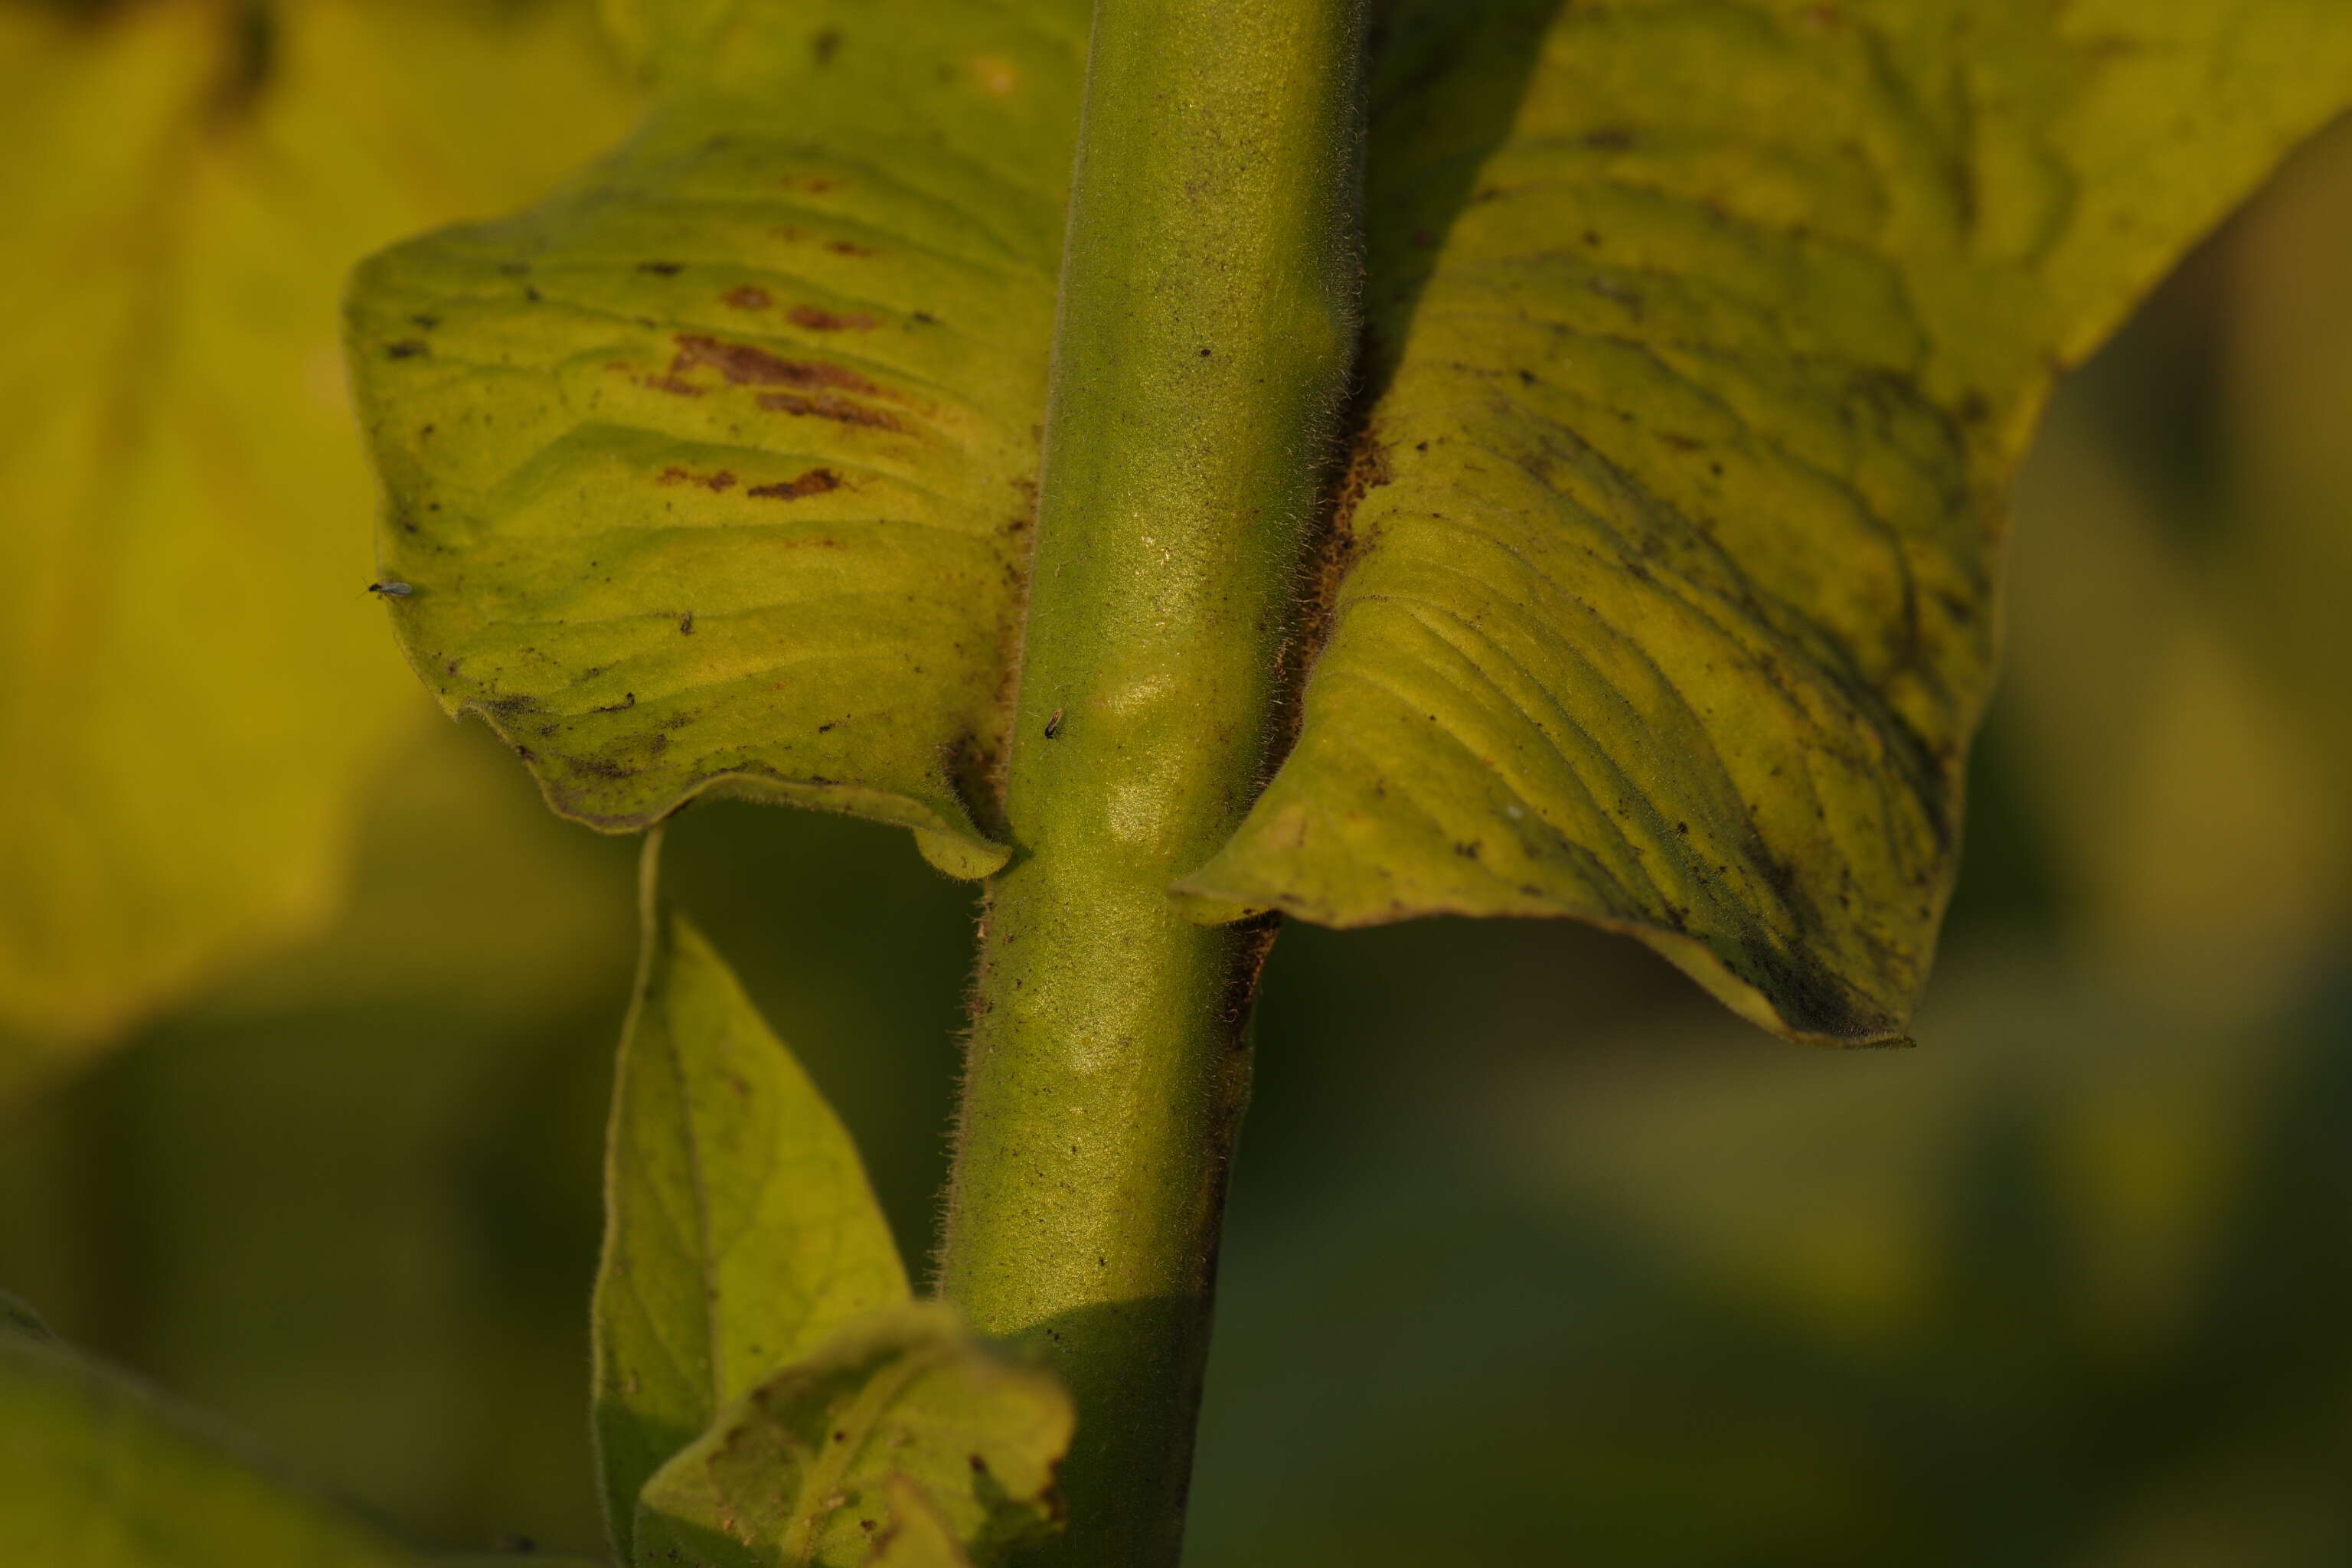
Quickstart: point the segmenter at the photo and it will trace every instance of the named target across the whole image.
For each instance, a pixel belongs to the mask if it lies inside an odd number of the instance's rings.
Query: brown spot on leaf
[[[643,385],[681,396],[700,396],[705,390],[674,374],[660,374],[643,377]]]
[[[636,269],[641,272],[665,277],[673,276],[683,270],[683,263],[673,261],[648,261],[639,263]]]
[[[678,348],[668,371],[673,377],[700,366],[715,367],[730,384],[777,385],[808,388],[831,387],[870,395],[881,394],[881,389],[865,376],[845,367],[821,362],[790,360],[752,345],[727,342],[705,335],[681,334],[676,339]]]
[[[722,469],[708,474],[698,474],[680,466],[671,465],[657,477],[656,483],[663,485],[693,484],[699,485],[716,493],[731,489],[738,480],[730,471]]]
[[[904,431],[906,426],[891,414],[862,405],[830,392],[821,392],[812,396],[791,393],[766,394],[758,398],[761,408],[795,416],[821,417],[844,424],[895,431]]]
[[[401,360],[423,355],[427,353],[427,345],[417,340],[404,340],[387,344],[384,351],[387,358],[393,360]]]
[[[845,239],[835,239],[826,243],[825,247],[831,253],[846,257],[863,258],[877,254],[871,247]]]
[[[837,474],[828,468],[817,468],[804,472],[793,480],[752,487],[745,492],[751,497],[790,500],[829,492],[841,487],[842,481]]]
[[[835,331],[846,330],[869,331],[877,325],[872,317],[860,313],[837,313],[805,304],[793,307],[787,318],[796,325],[810,331]]]
[[[745,284],[728,290],[719,297],[722,303],[736,309],[749,310],[759,310],[768,309],[773,301],[767,290],[755,285]]]

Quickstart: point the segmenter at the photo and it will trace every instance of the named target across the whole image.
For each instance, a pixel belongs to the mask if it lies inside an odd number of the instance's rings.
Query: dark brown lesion
[[[1335,621],[1340,584],[1358,561],[1360,544],[1354,517],[1364,498],[1373,489],[1392,482],[1390,448],[1371,426],[1368,409],[1360,405],[1348,416],[1355,430],[1344,461],[1325,491],[1312,542],[1308,590],[1293,608],[1293,626],[1277,648],[1276,676],[1276,702],[1270,722],[1265,776],[1269,780],[1294,747],[1304,723],[1307,676],[1330,635]]]
[[[727,342],[707,334],[683,333],[676,335],[677,349],[665,373],[638,376],[641,384],[680,396],[700,396],[712,388],[690,379],[691,372],[714,368],[728,385],[791,388],[761,395],[757,400],[761,409],[793,416],[822,418],[844,425],[904,433],[909,427],[897,414],[855,400],[859,397],[908,401],[854,369],[819,360],[793,359],[752,344]],[[843,326],[871,326],[869,318],[829,318]],[[635,368],[617,361],[607,367],[618,372]]]
[[[843,424],[904,433],[907,427],[897,416],[827,391],[810,395],[793,393],[763,394],[758,400],[761,408],[794,416],[824,418]]]
[[[1248,1044],[1247,1028],[1264,967],[1285,919],[1279,910],[1267,910],[1228,924],[1224,929],[1231,941],[1216,1012],[1222,1045],[1235,1052],[1244,1050]]]
[[[727,342],[703,334],[679,334],[675,340],[678,347],[667,371],[672,377],[681,377],[698,367],[715,368],[730,384],[829,388],[866,395],[886,395],[878,385],[854,370],[824,362],[791,360],[751,344]]]
[[[840,488],[843,482],[839,476],[831,469],[819,468],[805,471],[793,480],[751,487],[745,492],[749,497],[791,500],[829,492]]]
[[[861,313],[837,313],[810,305],[796,305],[789,311],[788,318],[793,323],[806,330],[817,331],[871,331],[877,324],[873,317]]]

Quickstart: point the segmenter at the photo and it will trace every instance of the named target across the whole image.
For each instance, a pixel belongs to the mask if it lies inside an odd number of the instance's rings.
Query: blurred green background
[[[1280,939],[1258,1013],[1258,1088],[1235,1180],[1191,1537],[1197,1565],[2056,1563],[2095,1568],[2352,1563],[2352,125],[2309,147],[2063,389],[2018,492],[2008,672],[1978,759],[1964,879],[1912,1052],[1809,1053],[1739,1025],[1636,945],[1567,925],[1452,922]],[[601,1118],[632,963],[631,844],[557,823],[485,733],[431,713],[368,599],[370,500],[333,371],[333,292],[349,260],[404,231],[523,200],[625,124],[629,93],[578,5],[511,0],[169,1],[97,7],[0,0],[0,144],[40,216],[0,239],[7,397],[46,399],[0,446],[9,616],[0,727],[16,826],[0,848],[0,1279],[70,1338],[248,1427],[312,1478],[439,1545],[595,1545],[584,1402]],[[843,820],[719,805],[690,811],[672,832],[669,878],[850,1122],[909,1256],[924,1256],[943,1161],[973,893],[929,871],[902,835]],[[185,721],[155,757],[118,738],[143,703]],[[299,493],[250,479],[306,442]]]

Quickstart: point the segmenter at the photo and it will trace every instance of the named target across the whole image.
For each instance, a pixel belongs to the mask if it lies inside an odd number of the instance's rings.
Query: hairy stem
[[[1248,806],[1266,764],[1283,642],[1296,623],[1302,553],[1354,351],[1361,0],[1098,0],[1075,186],[1006,806],[1016,858],[991,888],[940,1285],[981,1329],[1042,1345],[1069,1379],[1081,1411],[1077,1444],[1063,1473],[1070,1521],[1055,1562],[1152,1568],[1177,1562],[1227,1163],[1247,1090],[1244,1016],[1270,927],[1202,927],[1177,913],[1168,887],[1214,850]]]

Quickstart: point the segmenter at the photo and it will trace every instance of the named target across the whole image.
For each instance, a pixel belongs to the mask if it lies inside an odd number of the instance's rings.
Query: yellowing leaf
[[[349,343],[371,438],[392,496],[382,541],[385,569],[412,588],[392,610],[417,671],[451,710],[478,712],[524,756],[558,811],[609,830],[644,826],[708,789],[846,811],[909,826],[943,869],[982,876],[1004,859],[967,805],[1002,741],[1000,708],[1034,472],[1087,13],[1077,2],[828,4],[621,8],[665,68],[655,107],[628,145],[555,200],[508,222],[454,231],[395,249],[361,269]]]
[[[553,817],[488,734],[453,724],[414,692],[412,720],[360,792],[348,897],[337,916],[314,935],[290,942],[267,960],[213,984],[177,1018],[253,1018],[312,1007],[365,1007],[416,1002],[461,1005],[474,1018],[532,1019],[577,1005],[628,973],[638,946],[631,868],[616,847]]]
[[[731,973],[690,924],[653,904],[658,834],[646,855],[646,953],[620,1058],[607,1160],[607,1237],[595,1292],[594,1422],[609,1522],[624,1560],[630,1560],[635,1498],[650,1475],[708,1426],[719,1410],[866,1312],[905,1302],[910,1294],[895,1245],[851,1141],[803,1069],[761,1020]]]
[[[637,1519],[638,1562],[663,1563],[667,1549],[711,1568],[853,1568],[874,1561],[950,1568],[959,1560],[935,1548],[959,1542],[974,1563],[997,1564],[1015,1547],[1049,1536],[1060,1519],[1053,1476],[1075,1426],[1070,1400],[1050,1371],[1009,1360],[964,1331],[946,1307],[911,1303],[859,1320],[807,1361],[775,1376],[736,1403],[646,1485]]]
[[[2336,0],[2082,0],[2063,6],[1951,0],[1786,0],[1747,4],[1496,2],[1411,6],[1397,20],[1375,103],[1368,205],[1377,401],[1358,464],[1328,642],[1310,677],[1298,745],[1230,845],[1183,886],[1210,918],[1265,906],[1344,926],[1434,913],[1572,916],[1640,936],[1748,1017],[1794,1037],[1857,1044],[1899,1037],[1925,976],[1958,848],[1963,757],[1990,679],[2005,487],[2055,370],[2082,355],[2179,250],[2300,136],[2352,97],[2352,29]]]
[[[60,1345],[0,1329],[0,1562],[42,1568],[252,1568],[259,1563],[298,1568],[422,1568],[425,1560],[280,1479],[198,1418],[167,1405],[127,1379],[82,1360]]]
[[[308,0],[265,8],[190,0],[95,7],[89,16],[11,0],[0,5],[0,145],[7,168],[8,235],[0,253],[0,510],[6,518],[0,601],[0,1025],[48,1043],[47,1060],[123,1026],[215,968],[320,921],[336,901],[347,849],[351,795],[389,734],[412,716],[366,584],[372,489],[344,392],[337,342],[339,279],[353,259],[403,231],[520,200],[614,132],[626,99],[579,5],[495,8],[436,1]],[[17,1054],[0,1071],[17,1079],[41,1064]]]

